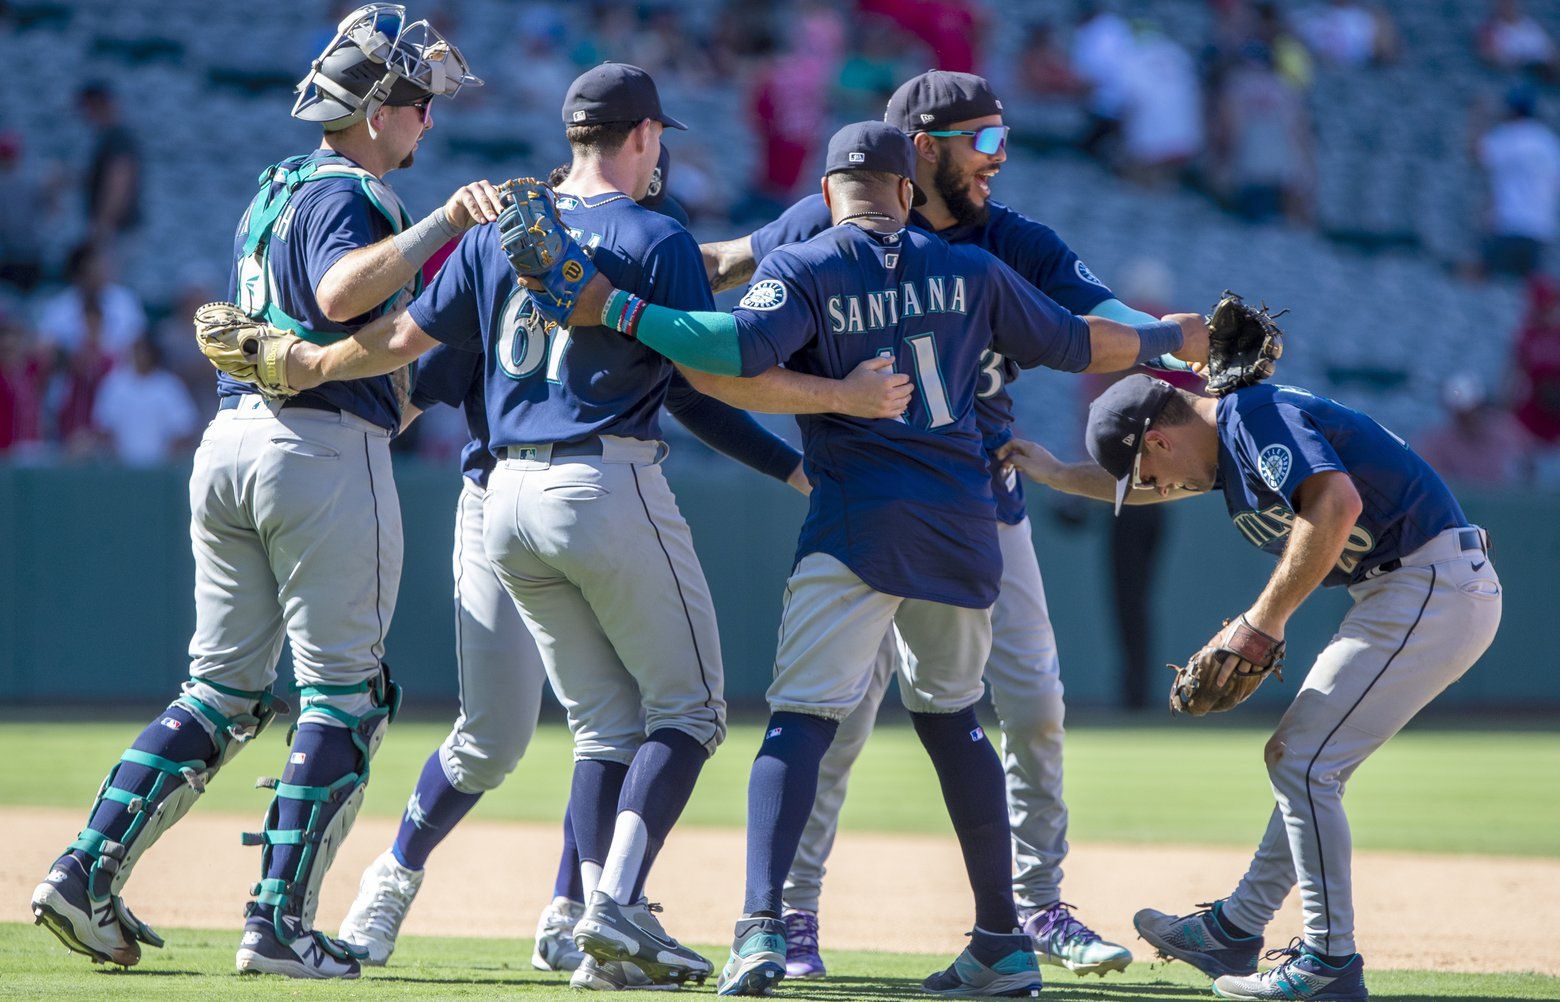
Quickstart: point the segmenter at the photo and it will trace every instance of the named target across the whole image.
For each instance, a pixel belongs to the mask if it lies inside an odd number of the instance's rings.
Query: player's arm
[[[1362,509],[1362,501],[1349,475],[1339,470],[1328,470],[1311,474],[1293,492],[1295,519],[1284,552],[1264,589],[1245,615],[1248,624],[1275,638],[1282,639],[1288,618],[1323,581],[1339,560]]]
[[[365,378],[387,374],[406,365],[440,343],[420,328],[403,307],[360,328],[352,336],[325,347],[300,340],[291,346],[287,359],[287,380],[294,389],[306,390],[327,382]]]
[[[752,377],[720,376],[685,368],[680,370],[690,383],[701,393],[747,411],[776,414],[834,413],[863,418],[897,418],[908,405],[913,388],[910,376],[893,372],[893,360],[887,357],[870,359],[860,363],[845,379],[835,379],[794,372],[777,365]]]
[[[713,291],[718,293],[742,284],[752,276],[757,264],[749,234],[730,240],[701,244],[700,249],[707,277]]]
[[[710,447],[767,476],[790,483],[801,465],[801,453],[784,440],[759,424],[750,414],[700,392],[681,376],[674,376],[666,396],[666,407],[688,430]]]
[[[1088,311],[1087,315],[1098,316],[1130,326],[1153,323],[1157,319],[1151,315],[1131,307],[1113,297],[1097,304]],[[1146,360],[1143,364],[1148,368],[1166,371],[1192,371],[1193,365],[1170,354]]]
[[[411,282],[418,271],[440,247],[474,226],[496,220],[500,207],[497,189],[485,179],[459,188],[446,203],[401,233],[351,251],[338,258],[315,285],[315,297],[321,309],[330,320],[341,324],[378,307]]]
[[[1068,463],[1060,460],[1038,443],[1015,438],[999,448],[997,455],[1007,469],[1016,469],[1035,482],[1059,491],[1114,504],[1115,498],[1115,482],[1106,470],[1091,461]],[[1133,505],[1148,504],[1196,496],[1200,493],[1173,487],[1164,491],[1138,488],[1129,491],[1124,503]]]

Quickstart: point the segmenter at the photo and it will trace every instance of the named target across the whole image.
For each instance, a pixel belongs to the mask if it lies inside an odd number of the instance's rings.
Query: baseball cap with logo
[[[1090,456],[1116,480],[1115,512],[1119,513],[1135,477],[1135,470],[1144,435],[1176,390],[1168,383],[1144,374],[1133,374],[1111,385],[1089,407],[1086,434],[1086,446]]]
[[[930,70],[903,83],[890,98],[884,120],[907,133],[942,129],[954,123],[1002,114],[1002,105],[984,78],[973,74],[935,70]]]
[[[898,128],[883,122],[867,121],[844,126],[831,137],[827,150],[825,176],[839,172],[862,170],[889,173],[910,179],[914,190],[913,205],[918,206],[925,203],[925,195],[914,183],[915,150],[907,135]]]
[[[651,76],[644,69],[625,63],[605,62],[582,73],[569,87],[562,108],[562,119],[565,125],[630,122],[654,119],[669,128],[686,130],[686,126],[662,111],[657,88]]]

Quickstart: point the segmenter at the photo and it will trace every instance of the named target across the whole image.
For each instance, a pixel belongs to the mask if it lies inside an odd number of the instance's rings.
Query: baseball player
[[[1023,923],[1042,961],[1084,974],[1126,969],[1132,958],[1128,948],[1105,941],[1074,916],[1061,898],[1061,865],[1067,851],[1067,809],[1063,799],[1063,692],[1056,649],[1021,485],[1015,477],[1002,474],[993,453],[1013,436],[1013,401],[1008,387],[1020,370],[993,350],[984,355],[975,414],[991,466],[1003,563],[1002,589],[992,612],[993,643],[985,674],[1000,725],[1015,862],[1014,889]],[[928,201],[911,214],[911,223],[955,244],[972,244],[990,251],[1047,296],[1075,314],[1102,316],[1133,325],[1156,319],[1123,305],[1053,230],[991,199],[989,186],[1006,159],[1001,103],[981,76],[933,70],[906,81],[891,98],[885,120],[913,136],[918,181]],[[851,766],[866,743],[894,667],[896,644],[886,637],[867,693],[858,709],[844,721],[820,769],[818,796],[785,888],[789,975],[821,978],[826,972],[818,947],[818,912],[824,866],[833,844]],[[833,224],[821,194],[799,202],[775,221],[747,237],[702,247],[716,291],[743,281],[776,247],[810,238]],[[1156,361],[1160,367],[1185,368],[1177,359]]]
[[[749,784],[747,895],[718,991],[725,995],[766,995],[785,974],[786,929],[780,917],[781,887],[814,801],[818,768],[839,723],[860,703],[869,683],[873,658],[889,625],[896,624],[907,649],[901,691],[919,736],[934,761],[977,904],[971,944],[951,967],[926,979],[925,990],[948,995],[1029,995],[1041,986],[1031,938],[1017,929],[1001,765],[975,717],[1001,569],[990,476],[973,412],[981,355],[992,344],[1020,365],[1044,364],[1072,371],[1121,369],[1172,350],[1196,360],[1207,352],[1202,318],[1185,315],[1134,327],[1068,314],[979,247],[957,247],[905,224],[912,204],[923,199],[912,181],[914,148],[905,133],[883,122],[846,125],[830,140],[823,188],[835,226],[815,238],[768,255],[734,315],[667,310],[620,289],[603,298],[587,285],[574,315],[595,315],[685,367],[728,375],[762,372],[781,362],[794,371],[837,376],[865,359],[887,355],[914,377],[918,389],[902,419],[863,421],[832,415],[802,417],[806,469],[814,490],[787,589],[766,732]]]
[[[1141,935],[1165,956],[1190,963],[1214,979],[1214,994],[1234,999],[1365,999],[1367,992],[1354,937],[1350,833],[1342,802],[1343,789],[1357,767],[1481,657],[1494,638],[1501,616],[1501,590],[1483,530],[1471,525],[1439,476],[1401,440],[1361,412],[1292,386],[1258,384],[1218,398],[1196,397],[1144,374],[1112,385],[1090,408],[1087,446],[1096,463],[1062,464],[1035,443],[1013,441],[1004,452],[1006,460],[1034,479],[1058,489],[1120,504],[1162,501],[1220,489],[1235,526],[1248,541],[1279,558],[1277,569],[1250,608],[1209,643],[1214,647],[1242,626],[1282,641],[1287,620],[1317,586],[1348,586],[1354,604],[1313,666],[1263,751],[1277,804],[1252,864],[1232,894],[1199,911],[1179,917],[1144,908],[1133,919]],[[1301,890],[1305,930],[1279,966],[1257,974],[1263,932],[1296,882]]]
[[[283,392],[390,371],[442,342],[484,351],[489,447],[499,459],[483,500],[484,550],[538,645],[549,681],[568,714],[577,752],[569,808],[588,908],[574,929],[576,942],[605,968],[626,960],[659,985],[702,979],[713,969],[707,960],[667,936],[641,892],[646,877],[707,756],[725,735],[723,677],[712,603],[688,533],[658,463],[665,456],[657,419],[673,370],[658,353],[587,322],[564,328],[548,323],[515,275],[495,226],[468,233],[425,292],[409,308],[379,319],[337,344],[321,348],[260,327],[265,339],[285,341]],[[557,206],[604,276],[656,301],[710,307],[713,300],[691,236],[673,221],[634,203],[647,193],[664,127],[683,128],[662,110],[654,82],[638,67],[608,62],[577,77],[564,100],[563,117],[575,157]],[[887,416],[903,409],[909,386],[875,360],[839,380],[776,371],[753,396],[773,403],[791,395],[797,410],[823,402],[843,412]]]
[[[190,678],[177,699],[144,730],[109,773],[81,833],[33,894],[34,915],[74,951],[128,967],[139,960],[140,944],[162,942],[119,897],[136,861],[197,799],[218,770],[269,724],[280,708],[270,690],[284,637],[290,644],[302,704],[281,778],[261,781],[275,793],[261,832],[243,836],[246,844],[262,846],[262,867],[236,958],[239,971],[307,978],[358,977],[357,953],[312,928],[321,880],[360,806],[371,760],[397,707],[398,691],[382,658],[401,570],[401,524],[387,444],[400,419],[397,390],[389,377],[329,383],[280,403],[256,395],[254,387],[223,374],[218,381],[219,407],[196,455],[190,487],[197,623],[190,647]],[[415,284],[421,264],[446,240],[493,213],[465,188],[419,223],[412,221],[382,177],[411,163],[419,140],[432,124],[431,100],[479,84],[456,49],[424,21],[408,23],[401,5],[370,4],[349,14],[299,86],[292,116],[324,127],[322,148],[268,168],[236,234],[232,295],[245,311],[312,342],[334,342],[388,309]]]
[[[420,360],[405,424],[431,405],[443,403],[463,410],[471,437],[462,452],[462,490],[457,504],[454,555],[456,655],[461,710],[449,735],[429,757],[412,792],[393,845],[370,865],[341,929],[341,939],[366,951],[365,964],[384,965],[394,950],[399,930],[424,878],[426,860],[486,791],[498,787],[518,763],[535,729],[545,677],[540,655],[514,604],[487,559],[483,543],[483,501],[496,461],[490,450],[481,353],[440,345]],[[779,480],[806,485],[800,470],[800,453],[742,412],[695,392],[679,377],[673,377],[667,409],[706,443]],[[585,905],[572,827],[567,817],[554,897],[539,920],[531,965],[542,970],[575,971],[584,957],[571,938]],[[654,186],[642,203],[676,219],[681,207]],[[638,986],[649,982],[643,973],[627,964],[621,975]],[[597,970],[589,979],[602,983],[607,973]],[[666,167],[665,147],[658,172]]]

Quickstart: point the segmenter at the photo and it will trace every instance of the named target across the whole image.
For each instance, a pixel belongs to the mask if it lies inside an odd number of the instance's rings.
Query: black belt
[[[284,400],[280,405],[281,409],[305,409],[323,411],[328,413],[341,414],[343,410],[338,406],[327,401],[312,399],[300,399],[295,397]],[[229,395],[219,399],[218,411],[238,409],[245,395]]]
[[[550,455],[555,458],[578,456],[603,456],[603,441],[597,436],[590,437],[572,442],[553,444],[550,450]],[[505,458],[509,460],[524,460],[536,458],[537,446],[512,446],[505,447]]]
[[[1487,554],[1488,550],[1483,531],[1472,527],[1459,530],[1457,536],[1460,547],[1463,552],[1476,551]],[[1392,572],[1403,567],[1401,558],[1393,558],[1373,569],[1369,574],[1373,576]]]

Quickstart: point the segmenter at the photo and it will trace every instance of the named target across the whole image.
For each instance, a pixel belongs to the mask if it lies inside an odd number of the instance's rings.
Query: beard
[[[990,216],[987,204],[976,205],[969,192],[971,176],[957,172],[951,156],[945,154],[939,157],[933,180],[933,188],[941,197],[948,210],[959,226],[983,225]]]
[[[404,158],[397,164],[397,169],[404,169],[408,168],[413,164],[416,153],[415,148],[406,154]]]

